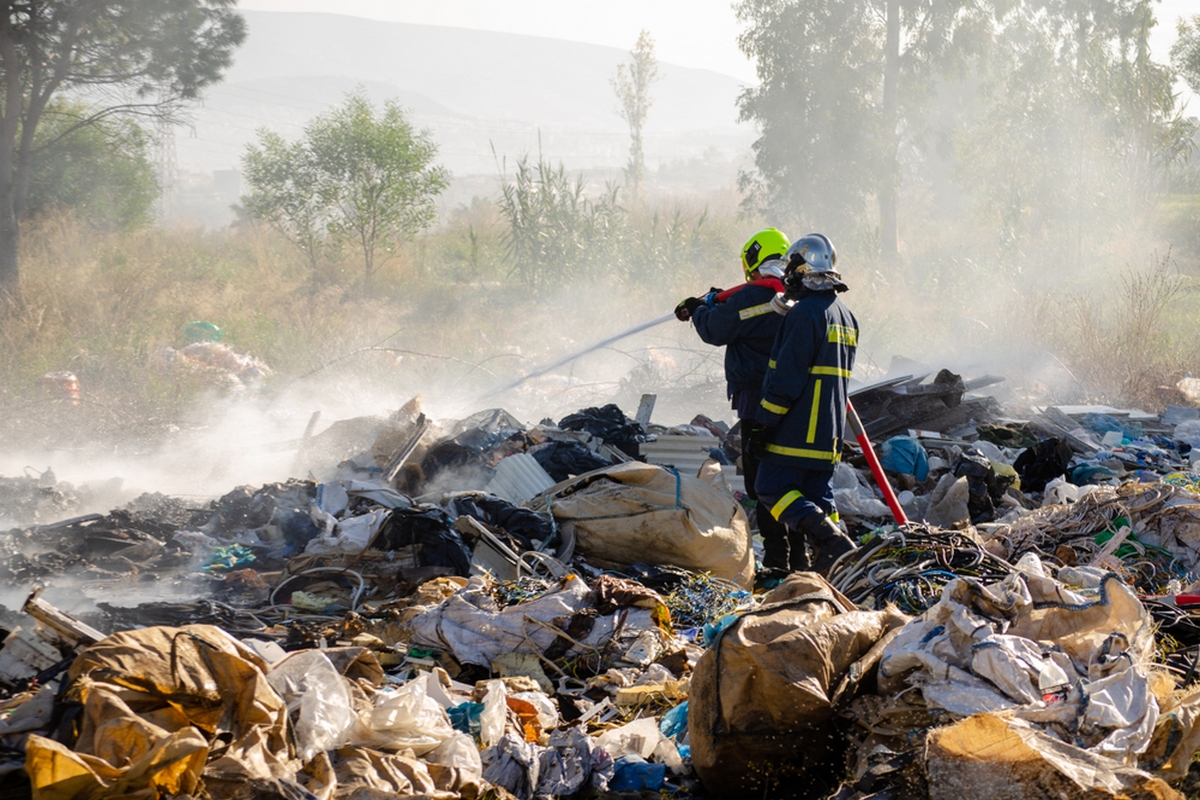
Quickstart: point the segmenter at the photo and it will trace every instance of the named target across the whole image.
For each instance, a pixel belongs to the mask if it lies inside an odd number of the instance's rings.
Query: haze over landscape
[[[148,216],[90,226],[82,203],[71,217],[33,216],[23,279],[46,306],[9,333],[27,360],[14,364],[12,401],[31,409],[41,374],[74,369],[88,391],[114,393],[110,405],[168,426],[234,402],[156,373],[153,358],[191,320],[210,320],[226,331],[231,344],[264,360],[285,384],[314,373],[328,383],[302,389],[283,420],[275,397],[272,440],[287,440],[320,404],[328,420],[421,392],[444,414],[470,413],[479,391],[663,313],[685,296],[738,279],[737,251],[751,230],[768,225],[833,234],[866,318],[858,379],[887,374],[894,355],[965,371],[1004,370],[1014,385],[1076,397],[1120,394],[1140,400],[1187,371],[1187,335],[1148,383],[1126,375],[1105,383],[1097,358],[1120,331],[1083,331],[1082,302],[1112,304],[1123,273],[1168,264],[1170,275],[1190,273],[1200,248],[1191,219],[1195,161],[1185,124],[1142,88],[1093,80],[1067,36],[1036,16],[990,20],[994,43],[954,54],[936,40],[905,39],[918,57],[902,76],[901,107],[887,112],[879,19],[854,19],[828,32],[830,47],[759,38],[771,4],[745,2],[742,22],[729,3],[557,3],[540,0],[449,0],[443,3],[248,0],[238,6],[246,34],[180,125],[145,125],[146,157],[164,191]],[[442,186],[429,194],[433,214],[370,261],[335,224],[316,230],[317,248],[306,250],[287,226],[246,211],[245,157],[264,131],[300,143],[307,125],[359,92],[377,111],[393,101],[430,137]],[[720,351],[703,345],[687,326],[659,326],[495,401],[533,416],[654,388],[679,416],[702,395],[707,413],[729,413],[720,385]],[[658,75],[641,135],[644,182],[630,185],[631,134],[611,83],[644,29],[652,40]],[[1162,0],[1147,42],[1154,65],[1138,81],[1158,75],[1187,2]],[[1096,40],[1117,73],[1131,66],[1128,31],[1105,28]],[[887,181],[896,181],[890,242],[884,222]],[[237,429],[266,431],[239,411]],[[810,3],[790,3],[798,29]],[[362,355],[381,343],[404,353]],[[879,113],[904,115],[888,132]],[[1040,296],[1055,301],[1053,310],[1027,301]]]
[[[192,109],[192,123],[174,129],[179,180],[172,214],[178,221],[218,225],[229,223],[240,184],[236,175],[243,149],[262,127],[296,138],[307,121],[361,85],[376,103],[391,97],[412,112],[414,122],[432,131],[441,159],[457,179],[441,202],[447,208],[493,190],[504,160],[538,152],[572,170],[597,171],[607,178],[618,177],[627,155],[627,128],[618,115],[609,79],[643,28],[654,36],[663,80],[653,86],[653,105],[645,126],[647,164],[651,167],[702,157],[710,168],[694,180],[705,190],[729,181],[747,164],[755,126],[737,122],[736,98],[743,89],[757,84],[753,63],[736,46],[740,26],[729,2],[623,2],[598,6],[542,0],[452,0],[440,3],[306,0],[251,0],[240,4],[250,32],[225,80],[207,91],[203,103]],[[1165,62],[1178,19],[1188,12],[1189,0],[1159,0],[1151,43],[1154,57]],[[1176,87],[1193,114],[1200,113],[1182,81]]]
[[[0,691],[0,800],[356,800],[391,797],[449,800],[995,800],[1200,799],[1200,99],[1200,0],[24,0],[0,15]]]
[[[376,104],[392,97],[410,112],[416,125],[430,129],[439,148],[439,159],[460,183],[461,192],[452,188],[442,203],[469,202],[473,194],[494,192],[503,161],[538,153],[573,170],[599,170],[608,177],[619,177],[628,155],[628,128],[618,114],[610,79],[629,52],[625,49],[520,34],[371,20],[341,14],[245,10],[249,33],[224,81],[206,92],[203,104],[191,110],[192,123],[174,129],[178,171],[199,175],[239,169],[242,152],[261,127],[295,139],[309,120],[361,86]],[[714,168],[713,175],[694,175],[705,189],[732,180],[738,167],[745,165],[754,136],[753,125],[737,122],[736,97],[748,82],[710,70],[662,62],[646,127],[645,162],[651,167],[705,157]],[[193,220],[215,225],[233,218],[226,208],[211,205],[192,208]],[[180,221],[189,219],[188,210],[180,209]]]

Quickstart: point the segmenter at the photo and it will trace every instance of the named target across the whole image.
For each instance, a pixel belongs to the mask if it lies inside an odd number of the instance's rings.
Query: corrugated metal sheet
[[[519,505],[554,485],[555,482],[535,458],[527,453],[519,453],[507,457],[500,461],[496,468],[493,478],[485,490],[502,498],[513,504]]]
[[[657,436],[656,441],[640,443],[639,452],[649,463],[674,467],[681,473],[692,477],[697,476],[701,465],[708,459],[711,450],[720,446],[719,440],[714,436],[698,436],[679,434],[662,434]]]

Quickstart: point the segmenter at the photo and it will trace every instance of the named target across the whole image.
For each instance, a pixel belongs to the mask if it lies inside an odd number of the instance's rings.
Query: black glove
[[[689,321],[697,307],[704,305],[704,300],[693,297],[689,297],[680,302],[675,309],[675,316],[681,321]]]
[[[766,448],[769,438],[770,429],[765,426],[758,423],[752,423],[748,431],[744,433],[744,451],[753,455],[756,459],[760,459]]]

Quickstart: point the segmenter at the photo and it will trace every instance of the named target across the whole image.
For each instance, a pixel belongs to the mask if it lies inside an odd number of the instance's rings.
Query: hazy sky
[[[662,61],[690,67],[707,68],[755,83],[754,67],[742,55],[736,45],[738,25],[729,0],[503,0],[241,0],[240,8],[273,11],[322,11],[389,21],[450,26],[548,37],[630,49],[643,28],[650,32],[656,43],[656,55]],[[464,53],[454,57],[470,57]]]
[[[241,0],[241,8],[274,11],[317,11],[344,14],[388,21],[439,25],[535,35],[630,49],[642,28],[648,30],[655,40],[657,55],[663,61],[689,67],[707,68],[755,83],[754,66],[740,53],[735,42],[739,29],[730,0],[496,0]],[[1175,40],[1175,23],[1181,16],[1200,13],[1200,0],[1160,0],[1155,9],[1159,24],[1152,34],[1152,49],[1157,60],[1165,62],[1170,45]],[[1188,113],[1200,114],[1194,100]]]

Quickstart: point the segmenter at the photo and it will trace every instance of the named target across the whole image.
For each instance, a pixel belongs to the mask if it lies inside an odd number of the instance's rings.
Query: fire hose
[[[874,478],[898,526],[908,525],[907,517],[894,492],[888,480],[860,419],[851,401],[847,399],[847,420],[858,442]]]
[[[909,524],[906,515],[890,485],[858,415],[849,399],[847,405],[847,420],[861,448],[884,499],[898,525],[902,526]],[[662,323],[676,317],[676,313],[667,313],[636,326],[538,369],[488,393],[487,397],[502,393],[530,379],[541,375],[581,356],[633,334]],[[764,286],[777,290],[783,288],[777,278],[766,278],[717,293],[716,301],[723,302],[748,285]],[[780,314],[787,313],[787,304],[780,292],[772,301],[773,308]]]

